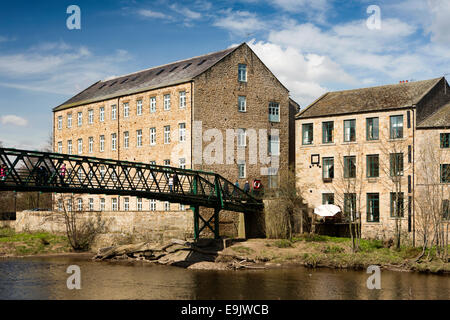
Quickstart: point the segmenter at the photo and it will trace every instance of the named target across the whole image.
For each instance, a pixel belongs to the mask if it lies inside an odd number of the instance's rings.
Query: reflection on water
[[[292,268],[267,270],[227,271],[200,271],[141,263],[125,263],[93,262],[83,257],[55,257],[51,258],[36,258],[0,260],[0,299],[215,299],[428,299],[450,299],[450,277],[409,273],[381,271],[381,290],[368,290],[365,282],[369,276],[365,271],[347,271],[343,270]],[[67,290],[66,281],[69,276],[66,272],[67,267],[74,264],[81,267],[82,290]]]

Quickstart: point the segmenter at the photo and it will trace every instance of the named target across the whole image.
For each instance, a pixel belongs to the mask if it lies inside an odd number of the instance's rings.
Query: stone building
[[[294,114],[288,91],[256,55],[247,44],[243,43],[237,47],[156,67],[108,80],[97,82],[54,109],[54,148],[55,152],[148,163],[216,172],[243,186],[246,180],[261,179],[265,188],[278,185],[278,171],[287,168],[289,164],[289,130],[292,131]],[[183,211],[188,209],[181,205],[128,197],[83,195],[75,199],[74,207],[87,207],[95,211]],[[223,223],[236,224],[235,216],[224,213],[220,216]],[[237,229],[231,226],[227,232],[231,233]]]
[[[450,89],[444,77],[430,80],[410,82],[405,81],[398,84],[326,93],[306,108],[296,115],[296,172],[298,184],[309,206],[313,208],[323,204],[331,203],[341,207],[345,217],[361,215],[362,237],[383,238],[392,237],[398,220],[401,230],[408,239],[414,240],[421,237],[419,225],[418,200],[424,193],[424,182],[420,169],[430,152],[424,146],[431,146],[437,160],[430,161],[429,167],[435,167],[432,178],[434,185],[444,192],[439,204],[441,218],[448,218],[448,193],[450,176],[447,170],[450,166],[449,150],[450,128]]]

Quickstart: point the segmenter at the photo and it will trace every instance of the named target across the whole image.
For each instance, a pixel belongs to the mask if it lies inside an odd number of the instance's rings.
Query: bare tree
[[[361,152],[361,148],[353,145],[347,145],[344,153],[339,153],[337,158],[338,170],[338,174],[335,173],[334,181],[331,185],[331,188],[335,196],[334,198],[335,204],[341,207],[344,219],[348,222],[350,236],[352,243],[352,251],[355,252],[359,251],[361,236],[361,222],[362,202],[361,200],[364,187],[363,153]]]

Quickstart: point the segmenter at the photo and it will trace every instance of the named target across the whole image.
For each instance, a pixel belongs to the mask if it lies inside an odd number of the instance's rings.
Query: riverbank
[[[0,257],[8,257],[33,256],[37,255],[42,256],[60,254],[67,254],[71,252],[71,248],[65,236],[57,235],[45,232],[27,233],[16,233],[13,229],[7,228],[0,228]]]

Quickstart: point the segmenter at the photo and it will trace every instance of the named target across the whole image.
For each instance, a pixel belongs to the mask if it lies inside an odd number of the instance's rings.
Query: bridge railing
[[[210,207],[219,207],[228,210],[245,212],[259,210],[262,202],[248,194],[223,177],[215,173],[135,162],[34,151],[0,148],[0,165],[6,165],[0,180],[0,190],[57,192],[58,193],[84,193],[129,195],[146,198],[192,205],[200,205]]]

